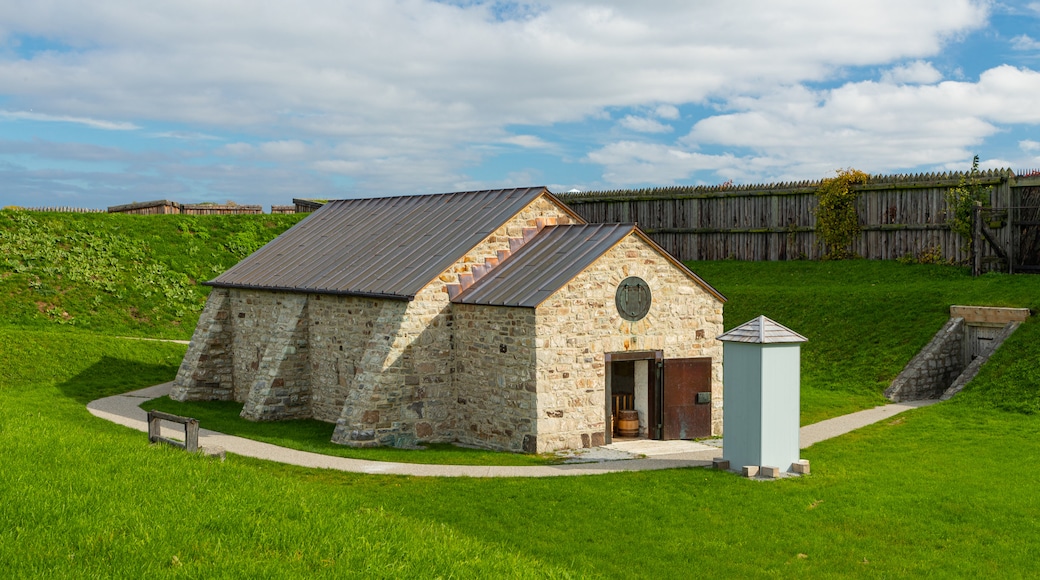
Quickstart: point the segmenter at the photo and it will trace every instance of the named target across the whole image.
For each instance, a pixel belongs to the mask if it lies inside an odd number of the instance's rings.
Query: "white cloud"
[[[221,149],[226,153],[235,156],[247,156],[252,154],[255,152],[255,148],[251,144],[238,142],[239,143],[231,143],[226,145]]]
[[[908,64],[895,67],[891,69],[884,71],[881,78],[883,82],[894,84],[932,84],[942,80],[942,74],[930,63],[919,60]]]
[[[731,167],[740,162],[731,155],[710,155],[687,151],[680,147],[629,141],[621,141],[606,146],[589,154],[587,160],[606,167],[604,178],[608,183],[621,185],[640,183],[666,184],[687,178],[697,171],[709,170],[718,171]]]
[[[654,111],[655,115],[660,118],[670,120],[675,120],[679,119],[680,115],[678,108],[672,105],[659,105]]]
[[[663,144],[608,140],[634,136],[612,128],[580,138],[600,142],[585,160],[603,166],[609,183],[666,183],[707,171],[737,179],[819,176],[848,165],[879,171],[922,164],[962,163],[983,141],[1011,123],[1037,123],[1036,72],[1001,66],[970,82],[944,82],[933,61],[952,79],[958,77],[941,48],[984,26],[994,4],[984,0],[881,0],[866,2],[736,0],[722,4],[681,1],[547,0],[536,9],[497,14],[490,2],[306,0],[290,5],[266,0],[244,3],[142,3],[129,0],[53,1],[10,0],[0,4],[0,36],[25,35],[52,38],[77,50],[40,53],[28,60],[0,53],[0,101],[8,108],[40,111],[41,118],[109,129],[137,130],[138,124],[99,119],[133,119],[140,124],[180,125],[191,130],[153,134],[171,139],[200,140],[229,131],[228,143],[200,144],[224,155],[218,162],[243,169],[243,189],[270,181],[287,190],[293,172],[308,173],[314,188],[350,182],[352,194],[442,191],[474,183],[464,169],[508,146],[583,155],[537,135],[539,127],[617,116],[621,128],[642,133],[638,140],[661,140],[681,116],[697,115],[697,105],[719,106],[722,113],[698,123],[688,135]],[[881,72],[878,80],[822,90],[855,66]],[[204,182],[235,189],[235,171],[185,171]],[[1023,34],[1011,40],[1014,47],[1034,51],[1035,38]],[[256,166],[284,161],[285,174],[267,173]],[[1040,2],[1028,6],[1040,15]]]
[[[1014,50],[1023,51],[1031,51],[1040,50],[1040,41],[1038,41],[1025,34],[1022,34],[1011,39],[1011,45]]]
[[[16,120],[22,120],[79,124],[97,129],[119,131],[130,131],[139,129],[140,127],[132,123],[101,120],[87,117],[78,117],[66,115],[56,115],[33,112],[34,111],[6,111],[0,110],[0,117]]]
[[[1019,141],[1019,147],[1022,151],[1027,152],[1040,152],[1040,142],[1034,140],[1030,140],[1025,140]]]
[[[849,83],[836,89],[814,91],[802,86],[789,87],[758,98],[740,97],[728,103],[735,112],[704,118],[672,146],[623,142],[610,144],[588,155],[587,160],[605,166],[605,176],[620,183],[659,182],[663,179],[677,179],[696,170],[713,169],[719,174],[748,181],[826,175],[838,167],[852,166],[875,173],[961,161],[987,137],[999,132],[1001,123],[1040,124],[1040,108],[1035,95],[1040,94],[1040,72],[1002,66],[985,71],[975,83],[947,81],[934,85],[900,85],[872,82]],[[695,153],[714,147],[748,152],[738,157]]]
[[[189,141],[208,141],[221,140],[221,137],[198,132],[180,131],[166,131],[162,132],[158,132],[150,133],[149,136],[157,138],[175,139]]]
[[[627,115],[618,122],[623,127],[633,131],[645,133],[665,133],[674,130],[671,126],[659,122],[655,120],[644,117],[638,117],[631,115]]]
[[[296,140],[282,140],[278,141],[265,142],[259,145],[259,150],[267,156],[277,158],[298,158],[304,156],[308,150],[307,146],[303,142]]]
[[[306,144],[297,140],[280,140],[253,144],[241,142],[231,143],[224,146],[219,150],[226,154],[238,157],[272,160],[294,160],[303,158],[310,150]]]
[[[185,124],[211,134],[225,129],[255,142],[274,139],[304,143],[350,141],[393,151],[366,164],[382,169],[367,176],[422,187],[430,178],[453,179],[476,154],[470,147],[483,139],[500,140],[509,127],[583,121],[615,108],[636,107],[649,119],[676,120],[679,109],[659,103],[689,103],[736,94],[765,95],[782,86],[825,79],[842,66],[876,66],[931,57],[952,37],[985,25],[989,5],[971,0],[879,0],[852,4],[813,0],[790,4],[764,0],[740,0],[722,5],[694,2],[633,3],[619,0],[549,0],[534,11],[496,14],[488,3],[440,3],[421,0],[366,1],[312,0],[289,4],[261,0],[245,3],[145,3],[128,0],[72,1],[11,0],[0,4],[0,34],[50,37],[78,50],[40,53],[29,59],[0,55],[0,95],[10,105],[76,119],[128,118]],[[664,123],[628,121],[645,129],[660,131]],[[116,123],[107,128],[136,128]]]
[[[312,167],[320,171],[346,175],[352,175],[361,172],[364,168],[364,164],[358,161],[338,160],[321,160],[313,163]]]
[[[528,149],[548,149],[553,147],[553,145],[534,135],[515,135],[502,139],[502,142]]]

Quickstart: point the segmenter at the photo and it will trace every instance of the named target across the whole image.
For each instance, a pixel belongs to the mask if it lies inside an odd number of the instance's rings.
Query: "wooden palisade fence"
[[[563,194],[558,196],[587,221],[595,223],[636,222],[664,249],[683,260],[774,260],[818,259],[824,254],[815,232],[816,192],[822,181],[733,186],[729,185],[676,187]],[[946,191],[958,185],[966,174],[956,173],[874,176],[866,184],[854,187],[859,193],[857,209],[862,233],[853,251],[867,259],[880,259],[930,256],[946,261],[965,262],[970,259],[966,242],[947,225]],[[989,189],[991,210],[984,212],[995,217],[986,222],[992,243],[979,243],[981,270],[1010,270],[1014,265],[1029,266],[1024,260],[1040,267],[1040,241],[1036,233],[1037,210],[1027,208],[1040,205],[1040,176],[1018,177],[1010,170],[991,170],[979,173],[979,184]]]

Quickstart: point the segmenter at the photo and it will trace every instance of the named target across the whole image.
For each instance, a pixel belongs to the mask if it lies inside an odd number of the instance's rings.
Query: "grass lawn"
[[[973,279],[965,269],[932,265],[903,265],[893,262],[859,260],[839,262],[692,262],[690,267],[729,298],[724,311],[726,330],[763,314],[807,337],[810,341],[802,346],[802,425],[886,403],[882,393],[914,355],[920,351],[949,318],[949,306],[956,304],[1022,307],[1040,310],[1040,276],[992,274]],[[1033,318],[1015,334],[1032,335]],[[1032,409],[1039,410],[1034,401]]]
[[[561,460],[552,454],[534,455],[491,451],[460,447],[449,444],[433,444],[424,449],[411,450],[386,447],[364,448],[352,448],[330,442],[335,424],[314,420],[297,420],[259,423],[245,420],[240,417],[243,404],[231,401],[177,402],[165,396],[140,404],[143,410],[158,410],[199,419],[200,425],[208,429],[295,449],[335,456],[378,461],[460,465],[501,465],[510,466],[558,464]]]
[[[1040,322],[1026,322],[959,397],[813,446],[802,453],[813,463],[811,476],[765,483],[701,469],[536,479],[437,479],[365,475],[299,468],[234,456],[221,462],[146,443],[145,435],[90,416],[86,401],[171,380],[184,353],[183,345],[120,339],[113,334],[186,338],[197,315],[177,288],[204,295],[189,279],[237,259],[233,253],[286,225],[229,221],[225,230],[206,220],[183,224],[154,215],[154,221],[69,217],[66,227],[48,226],[53,246],[76,256],[38,255],[8,212],[0,212],[0,483],[0,568],[7,577],[575,577],[808,576],[812,577],[1031,576],[1040,550],[1040,413]],[[811,338],[803,352],[803,424],[878,403],[884,386],[941,326],[952,303],[1039,307],[1040,277],[993,275],[973,280],[957,268],[857,261],[846,263],[695,263],[693,269],[728,296],[727,329],[762,313]],[[104,269],[143,239],[149,249],[138,257],[152,267],[173,297],[145,296],[131,289],[142,272]],[[76,245],[92,243],[99,251],[79,253]],[[79,236],[96,228],[108,237]],[[91,275],[71,267],[79,259]],[[181,288],[172,272],[189,278]]]
[[[1028,576],[1040,549],[1040,490],[1034,467],[1040,456],[1040,417],[967,398],[918,410],[806,449],[814,474],[804,478],[765,483],[701,469],[542,479],[431,479],[350,474],[293,467],[233,456],[224,463],[145,443],[145,435],[90,416],[82,404],[87,400],[171,379],[184,349],[178,345],[124,340],[82,332],[0,329],[0,563],[9,577],[168,577],[399,576],[612,577],[635,574],[658,577],[810,575],[814,577]],[[1010,355],[1037,358],[1040,341],[1020,334],[996,356],[1005,372],[985,371],[969,389],[995,389],[1029,365],[1007,360]],[[1038,400],[1035,381],[1017,393]]]

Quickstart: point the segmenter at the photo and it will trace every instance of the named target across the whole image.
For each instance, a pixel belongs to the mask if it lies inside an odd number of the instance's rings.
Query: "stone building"
[[[242,416],[255,422],[306,417],[336,423],[332,441],[343,444],[410,446],[420,442],[455,442],[505,450],[539,452],[596,445],[611,441],[613,417],[620,408],[638,410],[641,437],[692,438],[722,433],[721,343],[723,296],[653,242],[633,224],[587,224],[545,188],[518,189],[333,201],[207,284],[213,287],[170,396],[178,400],[235,400],[244,403]]]

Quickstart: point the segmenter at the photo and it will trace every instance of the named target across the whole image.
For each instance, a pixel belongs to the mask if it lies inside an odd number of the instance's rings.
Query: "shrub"
[[[946,192],[947,210],[947,221],[952,231],[959,234],[966,242],[965,246],[969,257],[972,253],[973,239],[973,222],[974,208],[977,201],[987,207],[990,205],[988,188],[981,185],[979,178],[979,156],[974,155],[971,169],[967,176],[962,175],[957,187],[951,188]]]
[[[825,251],[823,259],[828,260],[859,257],[851,248],[861,233],[856,205],[858,194],[851,186],[866,183],[869,178],[864,172],[850,168],[838,170],[836,178],[825,179],[817,192],[818,206],[815,211],[817,219],[816,231],[820,238]]]

